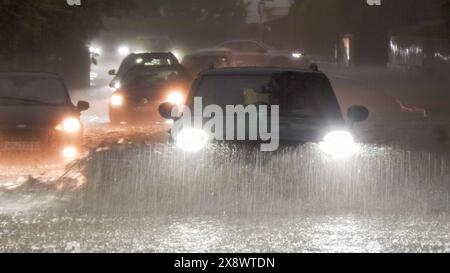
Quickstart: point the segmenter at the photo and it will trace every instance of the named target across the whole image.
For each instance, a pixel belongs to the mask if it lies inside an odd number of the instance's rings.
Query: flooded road
[[[324,155],[316,144],[294,147],[288,146],[273,154],[264,154],[250,148],[217,145],[199,154],[185,154],[166,144],[167,126],[157,120],[148,125],[128,128],[108,126],[107,102],[110,91],[106,88],[96,88],[74,94],[76,99],[88,99],[93,107],[82,117],[86,127],[86,156],[75,162],[44,162],[29,158],[32,163],[0,164],[0,252],[450,252],[450,144],[447,131],[450,125],[448,116],[425,117],[419,112],[403,111],[396,99],[397,95],[412,109],[428,106],[418,104],[419,100],[405,101],[410,96],[401,95],[402,87],[392,86],[392,92],[380,85],[366,85],[338,75],[332,80],[343,108],[358,103],[368,104],[372,116],[368,123],[354,128],[359,140],[368,143],[361,146],[359,154],[349,160],[335,160]]]
[[[130,145],[125,144],[99,149],[89,157],[75,164],[59,182],[46,183],[27,181],[16,187],[0,190],[0,252],[450,252],[450,246],[450,209],[449,186],[450,156],[418,152],[407,152],[369,147],[363,149],[367,152],[347,162],[336,162],[321,155],[315,146],[287,148],[276,155],[269,156],[249,151],[243,155],[226,147],[218,147],[194,156],[182,154],[172,147],[163,145]]]
[[[347,215],[324,215],[301,216],[290,218],[274,218],[251,222],[245,220],[210,217],[191,218],[187,217],[164,217],[160,218],[148,217],[97,217],[53,215],[34,215],[0,216],[0,252],[143,252],[147,253],[190,252],[278,252],[282,253],[327,252],[450,252],[450,237],[448,233],[450,222],[448,216],[410,216],[381,215],[375,216]]]

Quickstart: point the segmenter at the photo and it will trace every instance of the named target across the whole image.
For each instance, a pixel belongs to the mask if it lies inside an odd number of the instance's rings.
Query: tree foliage
[[[297,0],[292,7],[290,16],[291,26],[291,33],[297,38],[297,42],[304,40],[317,44],[322,44],[333,43],[339,35],[347,33],[384,33],[393,32],[399,29],[406,28],[411,28],[432,22],[443,21],[439,13],[447,0],[426,1],[420,0],[398,0],[382,1],[382,6],[372,6],[368,5],[366,0]]]
[[[243,0],[227,0],[223,1],[203,0],[139,0],[137,5],[142,5],[142,12],[136,12],[136,16],[128,24],[129,31],[134,31],[139,30],[143,32],[168,35],[183,43],[203,43],[206,41],[212,41],[236,35],[239,31],[245,27],[247,12],[247,3]]]
[[[57,54],[62,51],[65,47],[78,46],[85,43],[89,36],[96,34],[103,27],[102,18],[105,16],[118,16],[120,11],[130,5],[126,0],[82,0],[82,5],[70,7],[65,0],[0,0],[0,35],[2,39],[2,44],[0,48],[0,53],[12,55],[27,54],[44,54],[46,55]]]

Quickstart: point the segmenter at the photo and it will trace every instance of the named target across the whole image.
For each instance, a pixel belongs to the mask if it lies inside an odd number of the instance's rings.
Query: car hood
[[[56,126],[59,123],[67,116],[74,116],[78,117],[80,115],[75,110],[73,106],[42,106],[38,105],[34,106],[28,105],[21,105],[1,106],[0,104],[0,129],[6,129],[19,126],[26,126],[30,128],[43,128]]]

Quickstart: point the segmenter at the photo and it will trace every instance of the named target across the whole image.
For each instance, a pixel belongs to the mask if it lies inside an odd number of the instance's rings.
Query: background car
[[[110,70],[108,74],[114,77],[109,86],[114,90],[117,90],[120,86],[121,79],[127,71],[129,71],[131,68],[144,65],[145,66],[177,66],[180,64],[179,61],[173,53],[169,52],[155,52],[151,53],[133,53],[127,56],[122,62],[118,70]]]
[[[215,68],[234,67],[234,62],[233,55],[231,50],[226,48],[211,48],[209,49],[205,49],[199,50],[190,54],[186,55],[181,62],[184,67],[190,71],[192,75],[196,75],[202,71],[211,68],[211,67]]]
[[[44,73],[0,73],[0,141],[2,150],[38,150],[45,153],[57,153],[66,158],[73,158],[77,156],[82,145],[83,127],[80,121],[80,112],[89,109],[89,104],[81,100],[76,106],[72,103],[68,92],[62,79],[56,75]]]
[[[115,125],[120,124],[124,124],[135,121],[147,121],[151,120],[152,116],[157,116],[157,108],[160,103],[166,101],[179,105],[183,104],[186,97],[191,80],[190,75],[181,65],[175,66],[149,66],[142,65],[134,67],[124,74],[122,81],[122,86],[110,97],[109,110],[110,122]]]
[[[293,50],[280,50],[259,41],[247,40],[233,40],[224,42],[217,46],[217,48],[227,48],[231,50],[234,56],[236,66],[282,66],[286,67],[291,66],[306,68],[311,64],[310,60],[301,51]]]

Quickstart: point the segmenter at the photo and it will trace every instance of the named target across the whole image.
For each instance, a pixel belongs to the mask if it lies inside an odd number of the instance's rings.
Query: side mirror
[[[169,102],[165,102],[159,106],[159,112],[162,117],[166,119],[172,119],[176,118],[172,116],[172,111],[173,113],[174,109],[178,107],[178,106]]]
[[[116,75],[116,70],[114,69],[110,70],[108,72],[109,75],[114,76]]]
[[[77,104],[77,108],[80,112],[88,110],[90,107],[89,103],[85,101],[79,101]]]
[[[369,115],[369,111],[366,107],[362,106],[353,106],[349,108],[347,114],[349,119],[352,123],[356,123],[365,121],[368,119]]]

